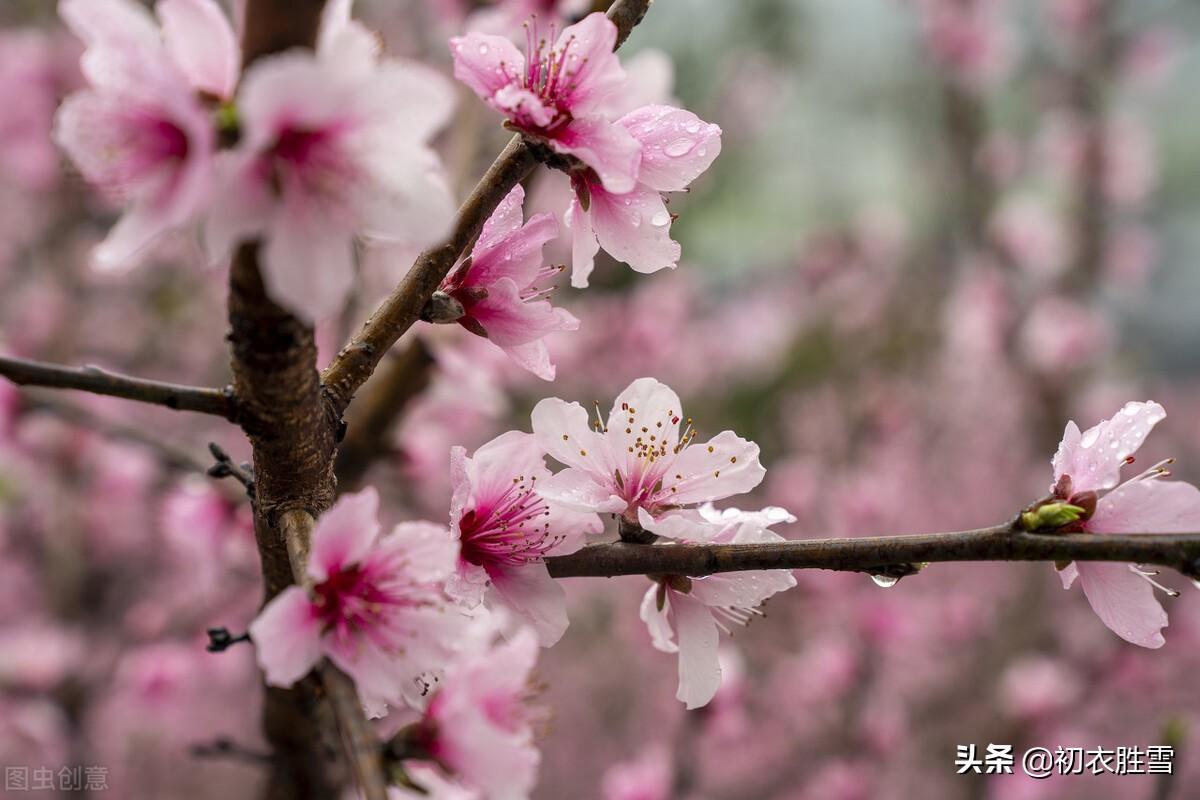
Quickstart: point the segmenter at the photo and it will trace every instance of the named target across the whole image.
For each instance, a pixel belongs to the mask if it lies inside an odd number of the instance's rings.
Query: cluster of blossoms
[[[455,95],[445,79],[430,69],[383,56],[377,36],[350,18],[350,0],[328,3],[315,51],[294,50],[254,61],[242,74],[235,34],[215,0],[163,0],[156,5],[157,20],[131,0],[73,0],[60,5],[62,18],[88,46],[81,63],[90,87],[68,98],[56,119],[55,138],[89,181],[125,203],[128,210],[93,255],[99,269],[118,270],[133,266],[169,231],[199,229],[209,259],[226,259],[240,242],[260,240],[264,284],[273,298],[307,320],[320,321],[342,310],[355,285],[355,242],[425,247],[444,236],[455,204],[431,140],[450,118]],[[528,59],[505,37],[475,32],[452,40],[456,74],[538,147],[548,148],[547,160],[569,172],[575,195],[562,215],[573,232],[573,285],[584,287],[600,246],[643,273],[677,265],[681,249],[669,234],[672,219],[661,193],[682,191],[711,164],[720,151],[720,129],[681,109],[651,104],[617,116],[627,77],[614,52],[617,26],[598,12],[565,29],[551,48],[530,25]],[[523,192],[518,186],[493,214],[475,248],[440,286],[454,312],[429,321],[454,322],[496,344],[526,369],[549,381],[555,375],[543,339],[548,333],[577,329],[577,319],[549,304],[547,280],[558,272],[543,263],[542,246],[558,235],[558,223],[551,214],[538,214],[522,225]]]
[[[545,557],[571,553],[604,530],[601,513],[618,515],[622,529],[640,525],[663,542],[753,543],[781,540],[769,526],[795,519],[778,507],[752,513],[714,508],[711,502],[749,491],[765,477],[756,445],[726,431],[701,444],[689,421],[681,431],[681,404],[671,388],[646,377],[631,384],[615,401],[607,421],[590,426],[587,412],[578,404],[550,398],[533,411],[533,434],[510,430],[469,455],[460,447],[452,452],[453,495],[448,526],[407,522],[380,536],[377,493],[372,489],[342,497],[314,528],[307,588],[290,587],[271,601],[249,629],[269,683],[291,686],[326,656],[355,679],[363,703],[374,717],[405,708],[421,716],[402,736],[407,757],[432,760],[464,784],[499,796],[522,795],[532,786],[538,761],[531,737],[536,714],[526,701],[537,645],[555,645],[568,627],[565,592],[548,572]],[[796,584],[788,571],[756,571],[709,577],[653,576],[641,610],[656,648],[679,655],[679,698],[691,709],[707,704],[720,688],[717,631],[748,622],[767,598]],[[500,628],[510,641],[492,648],[479,645]],[[555,474],[546,467],[546,454],[566,466]]]

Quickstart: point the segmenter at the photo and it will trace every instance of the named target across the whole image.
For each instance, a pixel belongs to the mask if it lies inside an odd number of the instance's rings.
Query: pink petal
[[[399,667],[395,654],[391,654],[380,648],[364,631],[339,638],[331,637],[326,641],[327,657],[353,679],[361,701],[369,717],[378,718],[386,714],[389,706],[399,704],[407,684],[417,676],[407,674]]]
[[[455,205],[453,196],[436,154],[426,147],[397,137],[382,140],[368,152],[358,154],[358,164],[351,169],[370,176],[370,180],[357,180],[346,188],[352,193],[348,201],[352,221],[363,236],[387,242],[404,242],[423,247],[440,240],[448,231],[454,216]]]
[[[523,206],[525,195],[523,187],[518,183],[505,197],[485,223],[473,249],[472,256],[473,260],[485,253],[499,247],[507,237],[520,229],[524,223]]]
[[[137,95],[144,88],[140,83],[149,82],[157,90],[177,76],[166,58],[157,26],[147,10],[133,0],[63,0],[58,5],[59,15],[75,35],[84,41],[88,47],[80,61],[82,72],[92,85],[102,89]]]
[[[419,63],[389,59],[373,67],[374,80],[369,84],[370,91],[365,104],[372,116],[386,121],[390,136],[410,142],[427,143],[450,122],[457,104],[456,86],[439,71]],[[371,39],[377,41],[377,35],[367,32]]]
[[[1057,570],[1064,589],[1070,589],[1078,577],[1078,568],[1073,561],[1061,570]]]
[[[378,548],[378,564],[392,564],[391,556],[398,554],[406,574],[416,582],[430,583],[443,580],[455,570],[459,555],[459,542],[445,526],[427,522],[406,522],[395,525],[390,534],[381,539]],[[368,562],[375,561],[375,553],[368,557]]]
[[[617,118],[644,106],[655,104],[669,104],[673,103],[672,90],[675,82],[674,65],[668,53],[655,49],[643,49],[625,60],[623,66],[628,80],[621,92],[610,96],[603,106],[603,110],[608,117]]]
[[[550,503],[545,520],[550,529],[561,540],[547,551],[547,555],[564,555],[572,553],[584,546],[587,536],[603,533],[604,523],[596,513],[575,511]]]
[[[1161,404],[1151,402],[1130,402],[1110,420],[1103,421],[1082,434],[1073,421],[1068,423],[1062,440],[1052,462],[1055,484],[1063,474],[1070,475],[1074,492],[1110,489],[1117,485],[1125,459],[1138,449],[1152,428],[1166,416]]]
[[[268,294],[276,301],[303,319],[313,322],[327,319],[342,309],[354,282],[353,243],[352,232],[307,203],[302,198],[285,197],[268,230],[267,242],[262,249],[261,265]]]
[[[759,461],[759,449],[757,445],[742,438],[730,431],[724,431],[705,444],[693,444],[684,449],[670,468],[669,473],[684,475],[683,479],[664,487],[668,493],[671,485],[677,490],[670,495],[676,503],[684,504],[716,500],[750,491],[760,484],[766,472]]]
[[[361,563],[377,538],[380,528],[378,521],[379,495],[372,486],[359,492],[342,495],[334,505],[319,518],[313,531],[308,573],[318,584],[323,581],[332,573],[349,566]]]
[[[613,49],[616,41],[617,31],[615,24],[602,13],[594,12],[579,22],[564,29],[554,48],[560,52],[569,47],[567,63],[576,65],[571,75],[571,89],[566,103],[574,116],[578,117],[599,109],[610,96],[626,84],[626,76]]]
[[[659,192],[639,185],[633,191],[623,195],[610,194],[596,187],[592,187],[590,213],[591,222],[601,247],[616,259],[625,263],[638,272],[651,273],[664,268],[675,268],[680,257],[681,247],[670,238],[671,218]]]
[[[447,595],[465,608],[474,609],[482,603],[486,592],[490,586],[491,580],[487,573],[482,567],[460,559],[456,566],[455,572],[447,579],[445,587]]]
[[[738,573],[719,574],[693,580],[692,596],[711,607],[755,608],[772,596],[795,586],[796,582],[794,575],[788,570],[758,570]]]
[[[472,495],[472,505],[477,508],[490,510],[512,486],[512,479],[519,475],[530,477],[536,476],[539,481],[548,474],[542,453],[533,435],[519,431],[509,431],[480,446],[464,464]]]
[[[642,145],[642,157],[638,178],[639,183],[661,192],[682,191],[711,165],[721,149],[721,130],[719,126],[705,122],[689,111],[661,105],[653,105],[641,108],[621,118],[617,124],[630,132]]]
[[[526,300],[521,297],[521,291],[511,278],[503,277],[491,284],[486,297],[470,307],[469,312],[486,330],[489,340],[501,348],[531,342],[542,338],[551,332],[578,329],[578,321],[565,312],[561,313],[546,300]]]
[[[495,226],[485,226],[484,235],[472,251],[472,264],[467,277],[466,284],[487,286],[504,277],[512,279],[517,286],[523,290],[531,286],[538,277],[543,265],[543,246],[558,235],[558,223],[552,214],[536,214],[522,227],[520,223],[520,205],[517,209],[517,227],[511,230],[504,230],[511,222],[493,215],[489,222],[496,221]],[[502,207],[496,212],[507,215],[510,211]]]
[[[1133,571],[1132,565],[1114,563],[1089,562],[1077,564],[1079,579],[1090,605],[1106,626],[1122,638],[1134,644],[1151,649],[1162,647],[1165,642],[1160,630],[1168,624],[1167,616],[1154,595],[1154,589],[1147,580]]]
[[[679,685],[676,698],[683,701],[689,710],[706,705],[716,693],[721,684],[721,671],[718,659],[718,631],[710,611],[702,602],[687,595],[673,593],[670,600],[678,640],[679,654]]]
[[[321,627],[320,620],[305,592],[297,586],[290,586],[270,601],[249,626],[249,632],[256,647],[256,657],[265,674],[267,683],[274,686],[289,687],[306,675],[319,660],[321,655]]]
[[[677,394],[668,386],[649,376],[633,380],[615,399],[607,419],[607,434],[612,452],[629,454],[629,447],[638,448],[639,440],[646,443],[650,436],[656,436],[655,444],[665,444],[669,453],[679,441],[679,428],[682,415],[682,404]],[[628,456],[634,460],[636,454]]]
[[[543,340],[538,340],[516,345],[510,345],[504,348],[505,352],[514,363],[541,379],[547,381],[554,381],[556,373],[556,367],[550,360],[548,348]]]
[[[558,504],[568,509],[581,512],[611,513],[622,512],[627,508],[627,502],[614,492],[608,484],[601,484],[588,472],[573,468],[562,471],[539,483],[537,488],[538,494],[549,502]]]
[[[637,183],[639,163],[642,157],[642,148],[638,141],[626,130],[600,117],[576,118],[560,131],[556,132],[550,142],[554,150],[577,157],[597,173],[605,190],[614,194],[624,194],[634,190]]]
[[[590,213],[582,210],[577,198],[573,197],[564,216],[564,222],[571,231],[572,261],[571,285],[575,288],[584,288],[588,286],[589,277],[594,267],[594,259],[600,248],[593,226]]]
[[[660,515],[657,519],[643,508],[638,507],[638,520],[642,528],[659,536],[683,542],[708,542],[726,526],[705,521],[694,509],[685,509]]]
[[[661,585],[656,582],[652,582],[644,595],[640,607],[640,617],[647,626],[654,647],[662,652],[673,653],[678,652],[678,647],[675,642],[674,632],[671,627],[668,617],[668,607],[665,603],[662,609],[658,609],[658,597]]]
[[[525,57],[510,40],[504,37],[477,33],[470,33],[461,37],[454,37],[449,41],[454,63],[454,77],[468,86],[483,100],[490,101],[499,90],[510,84],[519,84],[526,67]]]
[[[160,20],[167,50],[195,89],[226,99],[232,97],[238,76],[240,53],[232,28],[220,7],[212,0],[160,0],[154,8]]]
[[[566,466],[577,467],[595,476],[601,483],[612,479],[614,468],[605,439],[591,428],[587,411],[577,403],[569,403],[558,398],[546,398],[536,404],[531,415],[532,429],[538,445],[543,451]]]
[[[545,128],[553,122],[557,112],[556,108],[543,102],[542,98],[534,92],[516,84],[507,84],[495,92],[490,104],[524,127]]]
[[[1087,531],[1099,533],[1185,533],[1200,530],[1200,490],[1189,483],[1152,479],[1131,481],[1114,489],[1099,500],[1095,513],[1086,523]]]
[[[565,592],[559,582],[550,577],[545,564],[534,563],[525,566],[494,570],[490,573],[496,594],[513,613],[533,627],[542,647],[551,647],[561,638],[568,626]]]

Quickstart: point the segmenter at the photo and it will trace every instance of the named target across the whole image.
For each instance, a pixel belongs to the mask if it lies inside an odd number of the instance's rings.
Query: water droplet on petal
[[[689,133],[694,134],[698,132],[700,128],[699,123],[695,121],[692,121],[685,126],[685,130]]]
[[[670,215],[664,211],[657,211],[651,219],[651,224],[656,227],[662,227],[667,225],[670,221]]]
[[[642,221],[641,213],[634,211],[631,216],[630,220],[631,224],[635,227],[639,227]]]
[[[479,46],[479,53],[482,55],[486,55],[489,51],[489,46],[485,43],[481,43]]]
[[[900,579],[892,576],[879,574],[871,574],[871,578],[874,583],[881,588],[890,588],[896,585]]]
[[[668,144],[664,149],[666,155],[672,157],[680,157],[685,155],[690,152],[695,147],[696,143],[694,140],[687,138],[680,138]]]
[[[1198,589],[1200,589],[1200,579],[1194,579],[1191,581],[1192,585]]]

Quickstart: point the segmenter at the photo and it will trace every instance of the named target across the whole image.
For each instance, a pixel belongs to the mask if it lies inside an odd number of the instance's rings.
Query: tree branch
[[[450,234],[443,243],[422,253],[401,282],[327,368],[322,377],[325,393],[333,411],[339,415],[344,411],[357,391],[370,376],[384,355],[416,321],[434,291],[478,235],[484,224],[507,194],[536,167],[539,158],[518,134],[513,137],[459,209]],[[620,46],[645,14],[652,0],[616,0],[606,13],[619,29],[616,46]]]
[[[364,393],[360,395],[348,420],[347,434],[339,445],[335,465],[339,493],[355,490],[375,459],[388,448],[391,429],[410,402],[428,386],[434,362],[433,356],[419,338],[415,339],[378,370]]]
[[[176,410],[191,411],[219,416],[231,421],[236,421],[237,412],[235,396],[230,388],[221,389],[189,386],[132,377],[106,371],[94,366],[74,368],[18,358],[0,357],[0,374],[18,385],[77,390],[162,406]]]
[[[886,573],[895,567],[930,562],[988,561],[1100,561],[1158,565],[1175,569],[1189,577],[1200,577],[1200,533],[1156,534],[1025,533],[1008,524],[975,530],[899,536],[800,540],[759,544],[707,545],[642,545],[622,543],[591,545],[569,555],[546,558],[551,577],[615,576],[637,574],[673,574],[697,577],[724,572],[770,569],[817,569]]]

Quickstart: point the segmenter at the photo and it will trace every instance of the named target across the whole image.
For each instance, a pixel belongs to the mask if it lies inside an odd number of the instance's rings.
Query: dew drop
[[[485,43],[481,43],[479,46],[479,53],[482,55],[486,55],[489,51],[489,46]]]
[[[633,227],[640,227],[642,221],[642,217],[640,213],[636,211],[634,211],[631,216],[630,221]]]
[[[673,157],[680,157],[686,155],[695,147],[696,143],[693,139],[687,138],[680,138],[668,144],[664,149],[664,153],[668,156]]]
[[[698,122],[692,121],[685,126],[686,132],[693,134],[698,133],[700,127]]]
[[[890,588],[896,585],[900,579],[896,577],[879,574],[872,574],[870,577],[875,584],[881,588]]]
[[[665,227],[670,221],[670,215],[664,211],[657,211],[651,219],[651,224],[655,227]]]
[[[1198,589],[1200,589],[1200,579],[1194,579],[1191,581],[1192,585]]]

